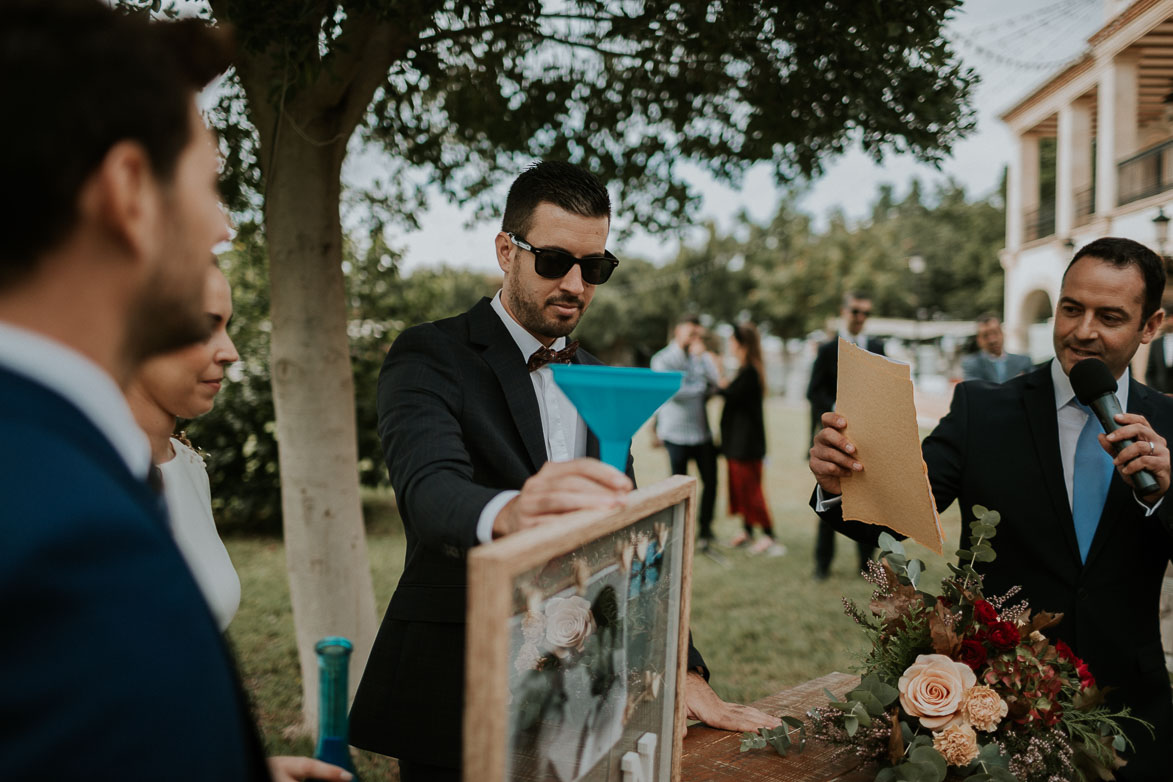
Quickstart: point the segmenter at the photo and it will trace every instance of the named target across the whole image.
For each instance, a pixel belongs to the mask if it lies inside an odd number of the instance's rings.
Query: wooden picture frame
[[[650,487],[632,492],[621,509],[584,512],[479,546],[469,552],[463,763],[465,782],[518,782],[522,780],[678,782],[686,709],[683,695],[686,677],[696,484],[692,477],[674,476]]]

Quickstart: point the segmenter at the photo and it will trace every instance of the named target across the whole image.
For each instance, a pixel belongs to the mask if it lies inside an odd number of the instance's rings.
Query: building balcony
[[[1173,188],[1173,139],[1169,139],[1119,162],[1118,167],[1118,192],[1117,205],[1123,205],[1159,194]]]
[[[1031,242],[1052,235],[1055,231],[1056,216],[1055,203],[1042,203],[1038,208],[1024,212],[1024,241]]]

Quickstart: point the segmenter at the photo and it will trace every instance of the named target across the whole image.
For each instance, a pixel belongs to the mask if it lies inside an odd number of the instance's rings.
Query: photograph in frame
[[[647,781],[676,779],[683,722],[682,700],[692,533],[693,478],[675,477],[633,494],[625,507],[611,512],[583,512],[563,524],[540,527],[478,548],[470,556],[469,645],[465,725],[465,779],[621,782],[625,766]]]

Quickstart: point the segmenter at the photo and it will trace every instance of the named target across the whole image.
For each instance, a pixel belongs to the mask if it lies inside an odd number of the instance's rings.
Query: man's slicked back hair
[[[532,216],[540,203],[549,203],[573,214],[591,218],[611,216],[611,204],[608,192],[595,176],[583,168],[562,161],[541,161],[527,168],[511,185],[506,201],[501,230],[525,238],[532,225]]]
[[[1161,306],[1166,280],[1165,270],[1163,261],[1159,255],[1144,245],[1130,239],[1115,237],[1105,237],[1095,240],[1079,249],[1063,274],[1063,281],[1073,265],[1082,258],[1088,257],[1108,263],[1119,268],[1136,266],[1142,277],[1144,284],[1144,295],[1142,309],[1141,327]]]
[[[76,227],[80,190],[115,145],[126,140],[140,144],[148,156],[154,176],[169,183],[182,152],[191,140],[191,96],[229,67],[233,52],[229,35],[197,19],[152,23],[141,15],[115,11],[99,0],[6,0],[0,4],[0,89],[7,119],[0,124],[0,180],[5,194],[0,201],[0,291],[31,274],[39,258],[66,239]]]

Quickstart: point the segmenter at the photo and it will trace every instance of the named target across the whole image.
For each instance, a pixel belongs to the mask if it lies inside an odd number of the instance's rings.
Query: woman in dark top
[[[740,366],[738,373],[721,391],[725,401],[720,423],[722,449],[728,463],[729,514],[743,516],[745,528],[731,543],[736,546],[750,544],[756,526],[764,535],[750,547],[751,552],[779,556],[785,553],[786,548],[774,541],[771,517],[764,496],[762,486],[763,461],[766,451],[763,404],[766,387],[759,332],[752,323],[744,323],[735,327],[729,345]]]

